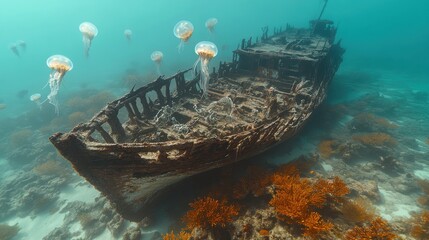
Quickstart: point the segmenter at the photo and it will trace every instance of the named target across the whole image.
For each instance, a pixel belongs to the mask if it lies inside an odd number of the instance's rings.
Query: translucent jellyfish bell
[[[210,31],[209,32],[213,33],[214,32],[214,28],[217,23],[218,23],[218,19],[216,18],[211,18],[209,19],[205,22],[205,24],[206,28]]]
[[[151,57],[150,55],[152,61],[156,64],[157,68],[157,74],[160,75],[161,75],[160,67],[163,57],[163,53],[159,51],[154,51],[151,55]]]
[[[55,112],[59,115],[58,101],[56,97],[59,91],[60,86],[63,78],[68,71],[72,70],[73,66],[73,65],[72,61],[68,58],[62,55],[54,55],[50,57],[49,57],[46,62],[48,67],[51,69],[50,77],[48,82],[50,89],[50,93],[47,97],[47,99],[51,104],[55,106]]]
[[[39,93],[37,93],[32,95],[31,94],[30,99],[31,101],[36,103],[39,108],[41,108],[42,104],[41,99],[41,94]]]
[[[198,43],[195,47],[195,52],[199,57],[195,63],[194,66],[194,72],[196,72],[196,68],[199,62],[201,71],[200,74],[200,86],[203,92],[203,95],[206,95],[208,89],[209,77],[209,71],[208,67],[210,60],[216,56],[218,52],[218,50],[215,44],[211,42],[207,41],[203,41]]]
[[[180,21],[175,25],[173,30],[174,34],[177,38],[181,39],[181,41],[178,47],[180,53],[183,49],[184,45],[185,41],[186,43],[192,35],[194,30],[194,27],[192,23],[188,21],[184,20],[183,20],[181,21]]]
[[[98,35],[98,31],[97,27],[93,24],[89,22],[84,22],[80,24],[79,29],[82,34],[83,38],[83,40],[85,55],[87,58],[89,55],[89,51],[93,38]]]
[[[124,35],[128,41],[131,41],[132,33],[133,32],[129,29],[125,29],[127,30],[124,30]]]
[[[27,46],[26,42],[22,40],[18,40],[17,43],[18,47],[19,46],[25,51]]]

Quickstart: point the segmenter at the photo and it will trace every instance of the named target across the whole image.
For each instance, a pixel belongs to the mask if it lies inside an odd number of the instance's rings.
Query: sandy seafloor
[[[365,183],[370,181],[377,186],[374,193],[380,199],[372,201],[376,213],[391,223],[406,226],[413,215],[425,209],[416,200],[423,194],[416,183],[417,179],[429,180],[429,113],[427,106],[429,102],[429,85],[423,76],[377,70],[340,70],[334,80],[329,93],[330,97],[322,107],[321,111],[315,112],[312,120],[298,137],[243,164],[242,167],[261,161],[274,165],[287,163],[302,155],[320,154],[319,145],[323,140],[332,139],[341,142],[350,140],[354,132],[351,124],[358,113],[369,113],[384,119],[397,126],[388,132],[397,142],[397,146],[386,151],[395,159],[396,168],[392,169],[387,166],[381,167],[376,155],[356,156],[351,160],[347,160],[338,155],[319,158],[315,170],[321,177],[339,176],[347,183]],[[29,123],[28,119],[44,110],[34,109],[14,119],[19,127],[2,130],[0,147],[6,154],[0,159],[1,175],[0,190],[0,223],[11,225],[18,224],[20,230],[13,239],[133,239],[123,237],[127,233],[128,237],[142,235],[141,239],[160,239],[161,235],[180,224],[180,218],[189,209],[186,201],[191,200],[200,194],[200,190],[190,191],[182,191],[184,200],[174,201],[163,200],[155,214],[138,223],[133,223],[123,219],[118,215],[102,195],[72,170],[68,162],[58,155],[47,139],[51,131],[72,126],[74,120],[68,115],[70,122],[65,126],[51,126],[58,123],[52,121],[47,126],[43,123]],[[91,96],[101,95],[107,98],[114,98],[104,91],[92,90]],[[189,182],[178,186],[184,190],[193,186]],[[405,230],[399,233],[402,237],[412,239]],[[71,103],[63,108],[74,107]]]

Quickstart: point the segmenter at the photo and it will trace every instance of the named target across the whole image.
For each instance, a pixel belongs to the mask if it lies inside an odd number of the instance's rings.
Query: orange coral
[[[305,227],[304,234],[305,236],[316,237],[319,233],[328,231],[332,229],[333,228],[333,224],[329,222],[322,219],[320,214],[316,212],[311,212],[303,221],[302,223]]]
[[[270,234],[268,230],[264,229],[260,229],[262,230],[259,230],[259,234],[262,236],[269,236],[269,234]]]
[[[289,175],[274,174],[273,181],[276,189],[275,194],[271,200],[270,203],[276,210],[280,219],[285,220],[289,219],[295,220],[299,220],[303,219],[308,210],[309,206],[320,202],[321,201],[318,196],[313,196],[313,189],[311,184],[308,180],[304,179],[300,179],[298,174],[293,173]],[[293,167],[290,169],[285,169],[288,171],[294,171]]]
[[[369,201],[362,199],[364,198],[358,198],[360,199],[344,201],[341,207],[340,206],[340,210],[344,218],[354,223],[367,222],[371,221],[374,217],[374,208]]]
[[[281,165],[278,167],[274,176],[298,176],[298,178],[300,173],[299,171],[296,162],[291,163],[282,165]]]
[[[32,137],[33,135],[33,131],[29,129],[21,129],[14,132],[10,135],[10,143],[12,148],[16,148],[24,146],[33,141]]]
[[[350,192],[349,188],[346,185],[343,180],[336,176],[333,180],[330,180],[320,179],[316,182],[315,187],[317,191],[326,196],[337,202],[345,195],[349,194]]]
[[[429,206],[429,181],[427,180],[417,180],[417,183],[421,189],[424,194],[424,195],[419,197],[418,201],[421,205],[425,206]]]
[[[192,209],[185,214],[183,220],[186,224],[188,229],[192,229],[198,227],[205,229],[209,229],[218,227],[223,228],[229,223],[232,222],[233,218],[238,215],[238,207],[233,205],[229,205],[225,200],[220,201],[216,199],[209,197],[205,197],[196,200],[189,204]]]
[[[429,180],[424,180],[421,179],[417,180],[417,183],[421,189],[425,194],[429,195]]]
[[[415,218],[412,225],[411,232],[411,236],[412,236],[417,239],[429,239],[429,211],[424,211],[424,212],[417,216]]]
[[[33,170],[36,174],[41,175],[61,175],[65,173],[64,168],[57,161],[53,160],[49,160],[47,161],[34,167]]]
[[[332,140],[325,140],[321,142],[318,147],[319,152],[322,158],[330,158],[331,156],[334,152],[333,146],[335,142]]]
[[[275,193],[269,204],[273,206],[279,219],[304,226],[304,234],[313,237],[323,232],[330,230],[333,226],[330,222],[322,220],[320,214],[314,211],[314,209],[324,207],[328,198],[338,201],[343,196],[349,192],[349,190],[342,180],[337,177],[330,181],[320,179],[314,183],[312,183],[307,179],[301,179],[295,167],[293,165],[289,166],[284,166],[282,170],[274,175],[273,180],[275,187]]]
[[[387,222],[380,217],[377,217],[371,222],[369,226],[357,227],[357,226],[347,232],[345,236],[346,240],[367,240],[374,239],[391,240],[396,239],[399,237],[394,233],[393,233]]]
[[[177,236],[175,235],[173,229],[171,232],[166,234],[162,236],[163,238],[163,240],[189,240],[191,238],[191,234],[187,232],[183,231],[180,231],[180,232]]]
[[[364,131],[371,130],[375,130],[377,129],[382,131],[385,130],[395,129],[399,127],[395,124],[391,123],[391,122],[384,118],[379,117],[369,113],[361,113],[354,117],[353,122],[354,127]]]
[[[357,135],[353,136],[354,140],[362,143],[363,144],[377,147],[382,146],[394,146],[398,143],[396,141],[391,135],[383,133],[378,132],[376,133],[370,133]]]

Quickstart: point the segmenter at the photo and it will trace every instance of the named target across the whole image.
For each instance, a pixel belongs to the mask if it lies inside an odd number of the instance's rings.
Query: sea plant
[[[343,201],[343,202],[340,208],[339,208],[343,218],[351,222],[356,223],[370,222],[375,216],[374,211],[375,213],[375,208],[373,207],[369,201],[362,198],[358,198],[356,199],[351,199]]]
[[[357,115],[356,115],[351,122],[350,125],[353,131],[362,132],[384,132],[398,128],[398,125],[392,123],[386,119],[375,115],[370,113],[361,113]]]
[[[353,140],[357,141],[365,145],[373,147],[384,147],[382,146],[392,147],[396,146],[397,142],[391,135],[384,133],[378,132],[374,132],[376,133],[370,133],[355,135],[353,136]]]
[[[329,158],[334,154],[334,147],[336,143],[334,140],[322,140],[318,146],[318,150],[322,158],[328,159]]]
[[[16,148],[21,147],[30,143],[33,141],[33,131],[29,129],[25,128],[26,129],[21,129],[14,132],[10,135],[10,143],[12,148]]]
[[[429,239],[429,211],[425,211],[420,214],[414,217],[413,221],[412,222],[412,226],[410,234],[415,238],[419,240]]]
[[[207,230],[218,228],[225,228],[228,224],[232,222],[234,217],[238,216],[239,209],[237,206],[230,204],[225,200],[218,200],[211,197],[205,196],[207,197],[200,198],[189,204],[191,208],[185,215],[182,220],[186,223],[187,228],[191,230],[195,228],[201,228]]]
[[[418,198],[418,202],[423,206],[429,207],[429,180],[426,180],[420,179],[416,181],[418,182],[417,183],[421,189],[421,190],[423,193],[423,195]]]
[[[336,177],[332,180],[320,179],[314,182],[300,177],[296,166],[292,165],[285,165],[273,177],[273,181],[275,189],[274,195],[269,204],[273,206],[279,219],[288,223],[297,225],[301,228],[305,236],[315,237],[332,229],[333,224],[326,220],[323,220],[321,214],[317,211],[331,203],[338,202],[340,198],[349,193],[349,190],[345,184],[340,178]]]
[[[185,231],[181,231],[177,234],[175,234],[173,230],[169,233],[166,233],[166,234],[162,236],[163,240],[189,240],[191,238],[191,234]]]
[[[357,226],[347,232],[345,238],[347,240],[367,240],[374,239],[387,240],[391,240],[398,239],[398,235],[392,232],[392,230],[388,223],[383,219],[380,217],[376,217],[371,223],[361,227]]]

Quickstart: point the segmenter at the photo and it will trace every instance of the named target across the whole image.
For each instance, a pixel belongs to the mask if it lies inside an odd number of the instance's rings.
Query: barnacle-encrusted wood
[[[314,110],[325,99],[327,87],[339,66],[344,52],[339,43],[334,44],[336,29],[330,21],[313,21],[309,29],[299,29],[287,26],[286,30],[275,29],[273,36],[267,37],[268,28],[263,28],[263,36],[253,44],[251,39],[242,41],[242,47],[234,51],[232,63],[221,63],[217,71],[213,70],[207,96],[203,97],[198,83],[199,75],[187,80],[185,76],[191,69],[181,71],[167,78],[161,76],[153,82],[141,88],[137,89],[110,103],[89,121],[78,125],[68,133],[55,133],[50,139],[63,156],[71,162],[76,171],[107,196],[121,214],[126,218],[137,221],[143,217],[143,212],[166,187],[187,177],[232,163],[258,154],[296,134],[302,127]]]

